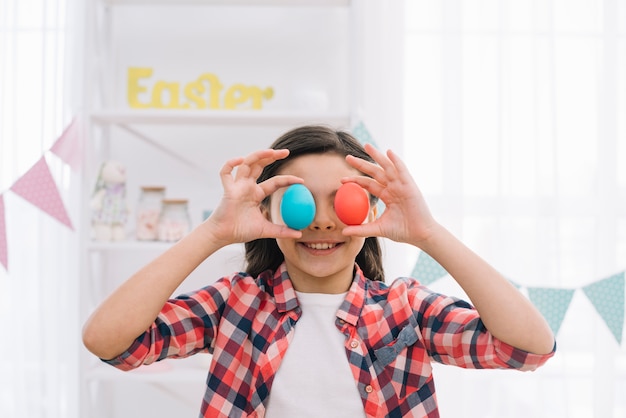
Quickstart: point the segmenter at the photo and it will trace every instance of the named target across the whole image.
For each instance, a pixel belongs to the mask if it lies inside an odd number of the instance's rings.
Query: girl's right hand
[[[268,220],[267,211],[261,207],[261,203],[265,198],[281,188],[297,183],[303,183],[301,178],[288,175],[279,175],[257,184],[257,180],[265,166],[288,156],[290,150],[284,149],[280,150],[264,149],[253,153],[245,157],[239,157],[227,161],[220,171],[220,175],[224,193],[219,204],[204,224],[210,228],[210,232],[217,243],[224,245],[246,242],[262,238],[297,238],[301,237],[301,232],[291,229],[284,225],[276,225]]]

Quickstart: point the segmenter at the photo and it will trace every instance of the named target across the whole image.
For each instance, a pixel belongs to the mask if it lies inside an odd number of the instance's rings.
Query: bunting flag
[[[431,257],[426,252],[422,251],[419,254],[418,259],[412,272],[412,276],[418,280],[424,285],[428,285],[447,275],[447,271]]]
[[[540,311],[547,321],[555,335],[557,334],[563,321],[566,312],[571,302],[575,289],[539,288],[533,287],[528,289],[529,298],[535,307]]]
[[[352,132],[353,136],[357,139],[364,145],[368,143],[373,145],[374,147],[378,148],[370,133],[363,122],[361,120],[353,127]]]
[[[553,332],[557,335],[576,291],[582,290],[603,320],[619,344],[621,344],[625,317],[625,278],[626,272],[622,271],[605,279],[599,280],[581,288],[573,289],[538,287],[527,287],[528,298],[546,319]],[[422,251],[419,255],[411,275],[425,285],[431,284],[447,275],[446,270],[427,254]],[[521,290],[524,286],[508,278],[506,279],[517,288]]]
[[[8,269],[8,249],[6,235],[5,210],[4,200],[4,196],[0,193],[0,264],[2,264],[7,271]]]
[[[583,287],[583,291],[587,297],[591,302],[617,340],[617,342],[621,344],[624,321],[624,305],[625,273],[621,272],[602,280],[593,283]]]
[[[60,195],[44,156],[42,156],[36,164],[25,174],[14,183],[10,190],[50,215],[66,226],[73,230],[73,227],[64,206]]]
[[[61,135],[55,142],[50,149],[50,151],[59,157],[75,171],[79,171],[82,163],[82,145],[80,127],[77,119],[75,117],[66,128]]]

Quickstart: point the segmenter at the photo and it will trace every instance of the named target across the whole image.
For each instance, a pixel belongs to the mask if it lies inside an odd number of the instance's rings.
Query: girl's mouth
[[[303,243],[301,244],[305,246],[308,248],[315,250],[325,250],[332,249],[341,244],[337,243]]]

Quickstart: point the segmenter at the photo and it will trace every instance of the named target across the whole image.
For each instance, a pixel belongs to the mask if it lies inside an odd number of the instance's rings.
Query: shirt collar
[[[351,285],[346,296],[337,313],[337,317],[342,320],[353,325],[356,325],[366,299],[367,283],[362,271],[359,266],[355,263],[355,274]],[[284,261],[274,274],[272,286],[276,305],[278,311],[283,313],[295,309],[299,306],[295,290],[288,274]]]

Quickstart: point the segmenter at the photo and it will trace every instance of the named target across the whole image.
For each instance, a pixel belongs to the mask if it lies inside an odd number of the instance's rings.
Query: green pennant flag
[[[412,271],[412,276],[418,280],[424,285],[428,285],[447,275],[447,271],[426,253],[423,251],[419,253],[418,259]]]
[[[621,344],[623,326],[624,324],[624,306],[625,272],[622,272],[583,287],[584,292],[615,337],[618,343]]]
[[[557,335],[571,301],[574,293],[574,289],[539,288],[534,287],[528,289],[529,298],[533,304],[542,314],[546,319],[554,334]]]
[[[368,143],[373,145],[374,147],[378,148],[370,133],[362,121],[361,121],[356,124],[352,130],[352,133],[356,139],[364,145]]]

